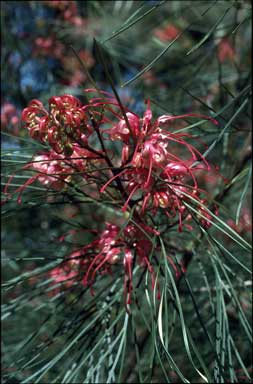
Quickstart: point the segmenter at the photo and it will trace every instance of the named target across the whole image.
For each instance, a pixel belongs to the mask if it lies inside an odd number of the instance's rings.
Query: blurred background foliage
[[[73,238],[66,237],[61,243],[56,240],[70,229],[83,227],[98,228],[106,219],[121,224],[124,218],[116,209],[88,204],[53,203],[54,192],[46,192],[40,185],[28,187],[20,206],[14,199],[3,206],[2,245],[3,315],[3,383],[33,383],[166,382],[205,382],[199,371],[211,382],[251,382],[252,370],[251,337],[251,256],[245,242],[251,242],[251,1],[123,1],[1,1],[1,27],[2,31],[1,82],[2,184],[6,183],[10,175],[17,173],[10,186],[14,188],[24,183],[25,176],[21,169],[42,146],[29,138],[20,121],[21,111],[33,97],[47,104],[48,97],[68,93],[83,98],[83,89],[92,86],[83,67],[82,61],[99,88],[111,92],[111,88],[94,46],[94,38],[104,47],[108,60],[110,73],[122,103],[140,115],[145,111],[145,99],[150,99],[154,116],[165,114],[203,113],[219,120],[218,126],[202,121],[201,125],[187,119],[174,125],[204,141],[209,147],[208,160],[217,165],[223,177],[202,178],[201,182],[219,206],[223,232],[217,227],[203,233],[193,232],[179,233],[173,228],[166,238],[169,251],[176,257],[188,255],[190,262],[186,277],[174,291],[172,284],[159,302],[145,280],[135,291],[131,317],[126,313],[122,301],[122,269],[118,266],[116,277],[99,276],[94,297],[77,282],[69,287],[53,285],[48,273],[73,247]],[[75,239],[75,244],[90,241],[90,235],[83,234]],[[186,333],[189,339],[192,361],[187,350]]]

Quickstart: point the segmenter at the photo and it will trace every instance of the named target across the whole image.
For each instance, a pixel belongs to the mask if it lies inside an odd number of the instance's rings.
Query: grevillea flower
[[[27,169],[29,168],[37,171],[37,178],[40,183],[48,187],[50,187],[56,190],[60,190],[66,186],[65,182],[71,181],[73,175],[77,172],[85,172],[87,160],[87,158],[91,159],[94,158],[94,154],[86,150],[74,145],[73,148],[73,152],[70,157],[66,158],[62,155],[60,155],[53,151],[43,154],[34,157],[33,161],[25,167]]]
[[[117,263],[123,251],[129,251],[122,237],[119,237],[120,228],[110,223],[106,223],[106,228],[101,234],[99,238],[83,248],[84,251],[91,249],[93,253],[92,260],[89,265],[83,281],[84,285],[91,285],[94,281],[96,273],[99,272],[101,273],[110,271],[111,264]]]
[[[152,287],[154,287],[155,275],[151,260],[149,259],[153,246],[151,241],[146,237],[145,232],[153,233],[153,229],[141,224],[139,229],[133,225],[127,225],[122,231],[120,227],[110,223],[106,223],[105,229],[99,234],[98,232],[95,240],[70,254],[60,267],[55,268],[49,275],[54,278],[55,282],[67,282],[66,287],[72,285],[72,278],[79,270],[79,278],[83,274],[83,284],[90,287],[93,295],[92,285],[93,285],[97,274],[103,275],[106,274],[112,274],[112,269],[113,265],[118,265],[122,264],[124,268],[124,299],[126,307],[131,303],[131,292],[133,288],[133,269],[134,257],[141,267],[146,269],[151,273]]]
[[[30,162],[22,168],[26,170],[31,170],[36,173],[30,178],[20,187],[13,193],[19,193],[17,200],[21,204],[21,196],[26,187],[34,183],[37,179],[43,186],[59,191],[67,187],[76,175],[87,180],[90,176],[86,174],[87,165],[92,163],[96,164],[98,157],[94,153],[77,145],[73,144],[73,151],[71,156],[66,157],[53,151],[45,152],[34,156],[31,162]],[[4,193],[7,193],[9,185],[15,175],[10,177],[10,178],[4,189]]]
[[[115,125],[111,128],[105,130],[111,140],[117,140],[123,142],[122,157],[122,171],[108,180],[101,189],[102,193],[116,178],[121,177],[125,185],[128,192],[128,197],[121,210],[126,210],[131,199],[140,200],[139,205],[142,213],[148,210],[152,210],[155,214],[158,208],[162,208],[165,214],[169,217],[173,217],[178,215],[179,223],[179,231],[181,231],[183,226],[183,220],[187,215],[186,209],[184,205],[184,200],[187,200],[187,195],[202,203],[199,196],[203,191],[199,188],[195,174],[199,169],[210,171],[211,167],[204,157],[193,145],[188,143],[185,139],[189,138],[193,139],[191,135],[183,133],[174,133],[171,129],[166,131],[165,127],[167,127],[175,120],[190,116],[195,116],[211,120],[214,124],[218,123],[213,119],[202,115],[192,114],[181,115],[179,116],[163,115],[153,121],[149,101],[147,109],[142,118],[130,112],[126,113],[128,122],[123,118]],[[184,158],[177,156],[171,148],[175,144],[184,149]],[[202,204],[199,211],[204,215]],[[208,215],[205,216],[209,219]]]
[[[151,234],[156,235],[158,232],[144,224],[137,226],[133,224],[129,224],[123,229],[113,224],[106,222],[104,230],[100,233],[94,230],[92,232],[97,236],[94,240],[68,255],[64,261],[50,272],[50,276],[55,283],[62,283],[63,288],[69,288],[76,282],[82,283],[85,287],[89,287],[93,296],[94,294],[93,286],[98,275],[112,275],[113,269],[123,267],[123,274],[124,284],[123,289],[125,306],[128,312],[131,302],[132,292],[136,283],[134,281],[133,272],[136,262],[141,269],[148,272],[150,276],[152,289],[154,289],[156,279],[155,266],[159,257],[161,257],[161,247],[153,244],[151,238],[146,234]],[[179,279],[186,270],[184,265],[181,261],[178,266],[172,255],[167,255],[167,259],[174,272],[175,279]],[[158,288],[157,297],[160,298],[159,281]],[[60,241],[63,241],[66,235],[60,237]],[[56,289],[55,293],[59,293]]]
[[[49,113],[39,100],[32,100],[27,108],[24,109],[22,115],[22,119],[25,123],[31,137],[39,140],[50,145],[54,151],[60,154],[62,153],[66,156],[70,156],[73,152],[73,143],[87,143],[87,136],[91,133],[91,128],[88,124],[86,115],[79,100],[71,95],[64,95],[49,98]]]
[[[73,259],[63,263],[62,265],[55,268],[51,270],[49,274],[52,280],[54,285],[57,284],[61,284],[61,286],[53,289],[53,291],[50,291],[50,296],[57,294],[62,287],[66,288],[70,287],[75,283],[77,282],[79,275],[78,267],[79,265],[79,260]]]

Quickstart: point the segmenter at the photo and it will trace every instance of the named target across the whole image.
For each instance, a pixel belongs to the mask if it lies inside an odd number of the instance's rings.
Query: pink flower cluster
[[[124,267],[124,289],[126,306],[130,301],[130,297],[133,286],[133,266],[135,262],[150,272],[153,286],[155,279],[152,255],[154,245],[151,238],[159,236],[161,231],[165,232],[171,227],[177,225],[180,232],[185,228],[192,229],[189,223],[192,219],[197,220],[206,228],[210,227],[212,218],[206,207],[208,203],[207,194],[199,186],[197,177],[199,172],[212,172],[212,168],[198,149],[192,144],[193,138],[189,133],[175,132],[172,122],[192,116],[210,120],[217,125],[214,119],[202,115],[188,114],[178,116],[166,115],[153,119],[149,100],[143,118],[121,106],[115,98],[106,92],[99,91],[98,97],[91,98],[87,104],[83,105],[80,100],[71,95],[56,96],[49,98],[49,111],[37,100],[32,100],[22,114],[22,119],[32,138],[40,141],[51,148],[48,152],[35,155],[32,161],[25,166],[25,170],[31,170],[36,173],[14,192],[19,192],[18,202],[21,202],[21,194],[26,187],[36,181],[40,182],[44,187],[60,191],[68,187],[75,178],[91,181],[90,196],[100,202],[109,199],[124,212],[129,212],[126,216],[134,219],[123,228],[107,222],[106,227],[91,243],[76,250],[56,269],[52,271],[51,276],[55,282],[69,282],[78,275],[85,286],[92,286],[97,274],[112,274],[112,265],[122,263]],[[194,201],[198,213],[194,218],[185,205],[186,201],[190,202]],[[167,257],[178,278],[180,273],[171,257]],[[118,141],[118,153],[111,150],[110,143]],[[155,254],[161,253],[160,247],[155,245]],[[88,89],[87,95],[98,91]],[[100,149],[93,145],[95,141],[100,144]],[[90,192],[85,189],[85,196]],[[83,189],[80,184],[79,193]],[[8,183],[4,191],[7,193]]]
[[[78,26],[84,26],[85,22],[85,20],[81,18],[78,14],[78,10],[76,1],[56,0],[48,0],[50,1],[45,1],[45,4],[52,8],[56,9],[60,12],[60,17],[65,21],[71,24]]]
[[[72,175],[78,172],[82,173],[85,167],[86,162],[96,158],[93,153],[85,149],[80,147],[73,144],[73,151],[71,155],[66,159],[63,155],[55,153],[51,151],[47,153],[38,155],[34,157],[33,162],[28,164],[27,168],[32,168],[37,174],[36,176],[38,181],[45,186],[52,188],[59,191],[66,187],[66,184],[72,180]]]
[[[96,238],[86,245],[74,251],[63,261],[61,265],[53,269],[50,274],[54,284],[62,283],[63,288],[72,287],[74,283],[82,283],[84,287],[90,287],[92,295],[94,295],[93,285],[97,275],[108,275],[113,276],[113,267],[123,265],[124,281],[124,301],[126,309],[128,310],[128,305],[131,304],[131,293],[133,289],[133,269],[135,262],[143,269],[148,271],[151,277],[151,285],[154,290],[156,276],[155,271],[155,265],[159,264],[158,259],[161,254],[161,247],[158,245],[154,246],[152,239],[147,237],[147,233],[151,236],[160,235],[157,231],[144,224],[140,224],[139,228],[132,224],[128,224],[123,230],[120,227],[110,223],[105,223],[105,228],[100,234],[97,230],[89,231],[96,234]],[[175,274],[175,278],[179,279],[186,270],[184,263],[181,261],[177,266],[171,256],[167,255],[167,260],[172,267]],[[66,235],[72,235],[76,234],[76,229],[63,236],[58,240],[63,241]],[[160,298],[159,281],[157,287],[158,293],[157,297]],[[52,291],[56,294],[59,290],[59,288]]]
[[[47,37],[37,37],[34,42],[33,54],[34,56],[45,57],[49,56],[54,58],[60,61],[65,73],[64,79],[61,79],[61,83],[74,87],[78,86],[87,79],[86,75],[83,71],[80,63],[73,55],[72,51],[70,51],[68,46],[57,40],[53,34]],[[95,61],[91,53],[87,50],[80,50],[78,53],[79,57],[85,64],[88,69],[94,65]]]
[[[97,274],[103,275],[107,274],[112,275],[112,266],[115,265],[123,264],[124,268],[124,283],[125,305],[130,304],[131,292],[133,288],[132,277],[133,264],[136,256],[136,263],[150,272],[152,281],[152,287],[154,287],[155,278],[153,265],[149,259],[153,246],[151,241],[146,237],[145,232],[156,234],[158,233],[142,223],[138,229],[135,225],[130,224],[125,227],[123,231],[117,226],[110,223],[106,223],[104,231],[99,234],[97,232],[97,238],[88,244],[70,254],[60,267],[58,267],[51,271],[51,277],[53,277],[55,283],[59,282],[63,282],[66,287],[70,286],[74,283],[72,278],[78,275],[84,286],[88,286],[92,288],[95,278]]]
[[[121,176],[124,181],[126,191],[128,196],[122,208],[123,212],[128,209],[129,201],[137,195],[140,199],[139,205],[141,215],[148,211],[155,215],[160,207],[168,218],[172,218],[178,215],[179,219],[179,231],[182,230],[184,219],[191,220],[191,216],[187,212],[184,202],[188,195],[199,201],[202,205],[207,202],[198,198],[201,193],[195,174],[200,169],[209,172],[211,168],[207,161],[195,147],[183,140],[192,136],[184,133],[174,133],[163,128],[170,124],[175,120],[190,116],[198,116],[206,119],[206,116],[191,114],[178,116],[164,115],[152,122],[152,113],[148,101],[148,106],[143,118],[142,118],[131,112],[126,113],[127,120],[123,118],[115,125],[106,131],[112,141],[117,140],[123,143],[121,162],[122,171],[108,180],[106,184],[100,189],[101,193],[105,191],[112,181]],[[184,148],[184,154],[187,158],[182,159],[169,149],[170,142]],[[207,217],[208,221],[201,219],[203,225],[209,227],[210,216],[201,206],[200,213]],[[218,122],[210,118],[216,125]]]

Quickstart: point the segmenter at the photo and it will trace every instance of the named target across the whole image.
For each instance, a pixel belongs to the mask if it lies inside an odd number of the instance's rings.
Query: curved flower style
[[[54,189],[60,190],[66,186],[65,183],[71,181],[73,175],[77,172],[85,172],[87,162],[87,158],[91,159],[94,158],[94,154],[89,152],[88,150],[82,149],[74,145],[73,148],[73,152],[71,156],[67,158],[52,151],[41,155],[35,156],[32,162],[25,167],[30,168],[38,172],[37,178],[40,183],[46,186],[49,186]]]

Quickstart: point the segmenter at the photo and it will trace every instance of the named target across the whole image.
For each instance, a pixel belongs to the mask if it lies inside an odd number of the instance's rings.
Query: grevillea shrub
[[[84,383],[227,383],[252,382],[252,338],[251,185],[251,86],[250,82],[251,14],[250,1],[161,1],[47,1],[1,2],[1,20],[3,47],[1,124],[2,148],[2,304],[2,384],[59,383],[73,384]]]
[[[71,194],[71,189],[100,203],[115,204],[125,214],[126,222],[122,228],[109,222],[104,222],[104,230],[97,230],[92,241],[75,250],[57,267],[51,271],[50,275],[55,283],[62,282],[68,287],[77,279],[79,283],[90,288],[93,295],[97,275],[114,274],[115,265],[121,265],[124,277],[124,301],[127,312],[131,303],[131,293],[135,284],[133,273],[135,263],[150,274],[152,289],[154,289],[159,260],[163,258],[161,244],[157,239],[161,235],[176,227],[179,233],[183,231],[193,231],[196,225],[206,229],[212,226],[212,215],[218,215],[217,205],[211,205],[209,194],[199,186],[198,179],[199,170],[207,176],[216,172],[203,155],[199,146],[206,147],[201,141],[187,133],[176,132],[177,120],[193,117],[210,120],[212,124],[217,125],[217,121],[207,116],[195,114],[186,114],[177,116],[165,115],[153,118],[149,99],[144,116],[139,116],[119,104],[113,96],[106,92],[86,89],[85,94],[98,94],[85,104],[72,95],[53,96],[48,100],[48,109],[38,100],[32,100],[22,114],[22,119],[31,137],[48,146],[48,151],[34,154],[32,161],[26,164],[22,169],[31,171],[33,175],[15,191],[18,195],[17,202],[21,205],[23,191],[36,181],[48,189]],[[166,254],[177,281],[187,271],[184,260],[178,263],[171,255]],[[117,151],[112,151],[107,145],[112,142],[118,142]],[[188,209],[186,203],[193,203],[196,209],[194,213]],[[78,180],[88,184],[85,188],[75,186]],[[6,201],[11,197],[7,188],[13,177],[5,187]],[[158,283],[157,298],[161,297]],[[97,139],[100,146],[93,146]]]

